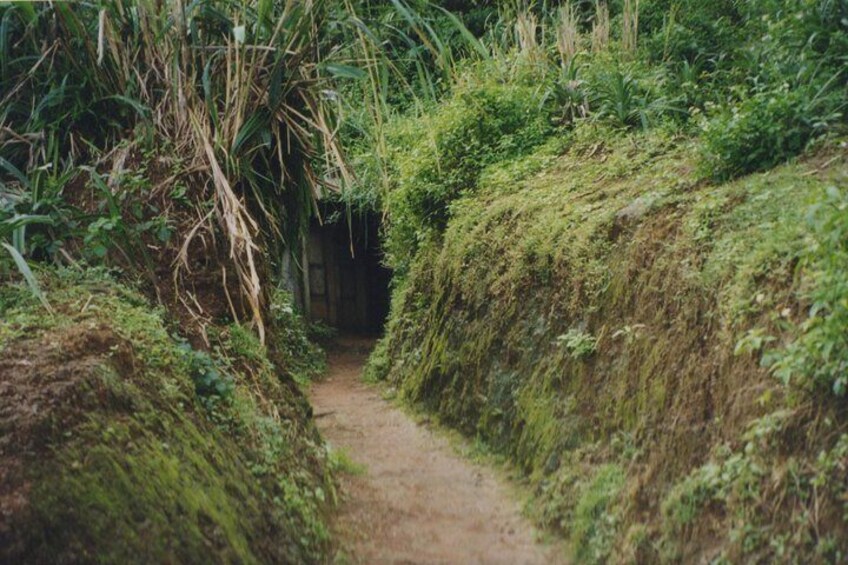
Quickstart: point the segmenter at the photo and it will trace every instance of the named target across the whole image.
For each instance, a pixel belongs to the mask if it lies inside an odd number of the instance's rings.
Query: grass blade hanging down
[[[148,116],[150,112],[146,106],[138,101],[123,95],[111,95],[99,100],[101,101],[112,100],[124,104],[138,113],[140,118],[144,118]]]
[[[270,118],[264,110],[260,109],[245,120],[240,129],[231,148],[231,154],[238,155],[247,143],[258,136],[262,132],[267,131]]]
[[[0,168],[4,169],[9,173],[25,187],[28,188],[30,187],[30,183],[29,178],[25,175],[16,167],[11,163],[4,158],[0,157]]]
[[[396,10],[407,22],[425,46],[433,53],[437,60],[441,62],[442,71],[447,75],[451,73],[449,55],[444,45],[439,36],[425,20],[424,22],[419,15],[412,12],[408,6],[401,0],[390,0]],[[427,33],[420,28],[423,26]]]
[[[192,113],[190,116],[195,133],[207,157],[216,189],[216,204],[219,209],[219,214],[225,226],[230,243],[230,257],[236,267],[242,288],[250,306],[260,341],[264,344],[265,336],[265,326],[263,321],[261,299],[261,284],[256,264],[255,256],[257,249],[253,236],[259,229],[256,223],[232,189],[229,181],[221,168],[207,134],[196,115]]]
[[[4,242],[0,242],[0,244],[11,256],[34,296],[39,300],[48,312],[53,313],[53,309],[42,291],[34,274],[24,258],[16,248]]]
[[[51,225],[55,222],[52,217],[46,215],[26,214],[16,214],[11,217],[0,220],[0,238],[6,238],[11,236],[12,247],[19,253],[26,253],[25,240],[26,242],[26,227],[32,224]]]

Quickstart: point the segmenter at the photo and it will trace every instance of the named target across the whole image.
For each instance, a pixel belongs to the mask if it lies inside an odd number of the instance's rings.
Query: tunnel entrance
[[[322,224],[315,219],[310,227],[306,248],[306,277],[305,308],[312,320],[320,320],[344,332],[375,335],[380,333],[388,315],[390,298],[389,285],[391,274],[381,263],[381,252],[379,244],[379,216],[375,214],[353,214],[349,225],[344,207],[324,205],[323,216],[327,220]]]

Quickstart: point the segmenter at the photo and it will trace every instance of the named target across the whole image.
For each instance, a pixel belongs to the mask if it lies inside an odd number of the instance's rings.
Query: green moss
[[[192,360],[166,329],[161,310],[151,309],[143,298],[105,276],[42,270],[40,277],[56,313],[51,315],[31,304],[24,288],[4,287],[0,293],[6,306],[0,332],[4,336],[3,359],[25,355],[32,369],[23,377],[35,394],[50,395],[55,378],[68,379],[39,423],[10,419],[9,438],[28,437],[29,446],[18,486],[28,484],[27,505],[15,519],[12,540],[0,555],[10,560],[125,562],[129,561],[300,562],[321,560],[329,546],[329,535],[324,520],[327,504],[336,498],[324,448],[307,415],[308,406],[296,387],[277,373],[257,340],[237,326],[226,332],[227,347],[207,359],[236,383],[232,394],[211,405],[200,402],[192,375]]]
[[[675,513],[659,513],[659,495],[704,463],[711,448],[743,435],[750,421],[770,410],[793,402],[755,355],[733,355],[737,341],[752,327],[786,341],[797,331],[789,321],[804,309],[800,291],[809,277],[797,268],[812,229],[805,219],[809,205],[822,200],[827,186],[845,176],[845,161],[830,153],[723,184],[707,183],[694,173],[698,143],[666,131],[625,135],[585,124],[567,135],[552,153],[551,144],[541,147],[524,168],[510,160],[482,171],[475,192],[455,200],[442,238],[421,244],[395,297],[386,335],[373,355],[368,374],[394,383],[407,400],[438,412],[443,422],[480,437],[523,468],[535,486],[541,522],[574,534],[569,516],[581,494],[582,476],[608,464],[625,469],[622,489],[632,492],[633,502],[616,506],[621,525],[599,534],[604,550],[620,556],[638,550],[643,559],[656,559],[660,526]],[[779,532],[779,515],[773,509],[762,525]],[[626,457],[612,448],[620,437],[630,438]],[[741,555],[754,555],[768,540],[748,543]],[[727,548],[744,545],[729,533],[717,543]],[[838,539],[843,525],[833,522],[828,531]],[[628,532],[639,523],[638,549]],[[698,498],[694,505],[708,505],[706,498]],[[841,416],[836,426],[848,426]]]
[[[36,477],[31,502],[35,518],[28,526],[35,531],[52,532],[42,540],[30,539],[30,558],[49,560],[61,556],[110,562],[132,561],[141,556],[179,561],[193,561],[213,550],[216,559],[224,561],[258,562],[262,554],[251,544],[255,517],[261,515],[262,492],[239,463],[233,444],[213,446],[211,440],[186,421],[169,422],[167,440],[145,432],[144,420],[149,413],[125,423],[90,422],[85,428],[76,431],[75,436]]]

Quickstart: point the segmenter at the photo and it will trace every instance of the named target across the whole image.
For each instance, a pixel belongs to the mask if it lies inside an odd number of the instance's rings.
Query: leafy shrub
[[[745,4],[739,0],[720,0],[709,2],[698,0],[644,0],[640,7],[640,30],[645,38],[649,57],[669,61],[687,61],[691,63],[697,60],[708,61],[712,70],[731,59],[735,50],[742,46],[744,40],[742,11]]]
[[[324,371],[326,367],[326,362],[323,350],[318,346],[310,341],[309,333],[310,329],[302,317],[295,309],[291,294],[284,290],[276,289],[270,306],[272,326],[274,330],[274,346],[276,350],[282,357],[285,364],[284,368],[300,384],[304,384]],[[322,336],[328,336],[332,333],[326,329],[316,327],[316,331]]]
[[[720,446],[715,457],[701,467],[696,468],[688,475],[674,485],[661,504],[661,512],[664,518],[664,534],[662,542],[666,560],[675,561],[680,559],[680,535],[686,528],[712,507],[721,507],[741,510],[746,502],[750,503],[761,498],[761,481],[766,471],[753,455],[753,444],[744,452],[732,452],[728,446]],[[741,515],[737,523],[744,529],[749,516]],[[742,537],[745,533],[740,531],[736,537]]]
[[[552,131],[549,117],[541,108],[541,92],[532,86],[479,82],[475,79],[457,87],[456,91],[430,114],[401,121],[391,141],[394,150],[393,163],[396,170],[397,187],[389,194],[387,205],[390,217],[386,248],[389,262],[396,270],[402,270],[420,243],[432,234],[441,232],[447,223],[451,202],[474,190],[481,172],[487,165],[527,153],[542,142]]]
[[[767,169],[800,153],[812,137],[826,130],[829,124],[838,117],[829,98],[821,90],[814,92],[812,88],[800,89],[790,89],[786,84],[776,89],[759,92],[743,99],[740,103],[719,109],[714,116],[703,124],[703,147],[700,165],[702,172],[718,180],[725,180],[756,171]]]
[[[757,3],[750,3],[748,21],[763,22],[749,32],[754,44],[750,47],[756,57],[752,62],[760,68],[752,67],[745,70],[753,74],[771,74],[773,81],[796,77],[808,79],[819,73],[830,74],[840,72],[844,67],[848,50],[848,3],[836,0],[765,0]]]
[[[316,320],[310,322],[307,326],[307,335],[308,339],[323,346],[331,343],[338,333],[337,329],[327,324],[321,320]]]
[[[755,3],[735,3],[734,9],[742,16],[734,34],[738,36],[726,54],[730,63],[720,80],[726,88],[718,88],[713,80],[711,88],[701,88],[709,93],[705,98],[720,102],[721,107],[715,111],[704,129],[705,149],[702,164],[703,171],[719,180],[769,168],[801,152],[810,140],[830,128],[840,120],[845,98],[845,54],[848,47],[848,4],[829,0],[768,0]],[[701,57],[690,62],[711,71],[710,57]],[[731,95],[737,102],[725,102],[721,92]]]
[[[845,330],[848,326],[848,194],[834,186],[829,189],[823,202],[815,207],[810,215],[815,240],[808,251],[808,262],[812,283],[808,298],[812,304],[808,317],[800,326],[800,336],[784,350],[771,352],[764,359],[772,368],[778,378],[788,383],[793,377],[807,383],[831,389],[837,396],[844,396],[848,388],[848,335]]]
[[[232,397],[235,387],[232,377],[221,371],[218,366],[208,353],[194,349],[187,342],[183,342],[178,345],[179,350],[188,366],[190,374],[195,386],[195,391],[205,407],[211,411],[222,401],[229,401]]]

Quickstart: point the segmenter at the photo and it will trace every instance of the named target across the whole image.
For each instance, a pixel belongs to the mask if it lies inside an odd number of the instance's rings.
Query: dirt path
[[[515,564],[555,563],[563,561],[553,556],[558,552],[535,541],[532,527],[520,513],[519,503],[492,470],[474,464],[456,454],[447,440],[416,424],[408,416],[382,399],[377,388],[361,383],[361,370],[371,343],[346,339],[330,356],[330,370],[327,378],[313,386],[311,396],[319,427],[330,444],[342,449],[355,461],[368,469],[361,475],[344,477],[345,500],[340,508],[339,529],[354,560],[364,563],[492,563]]]

